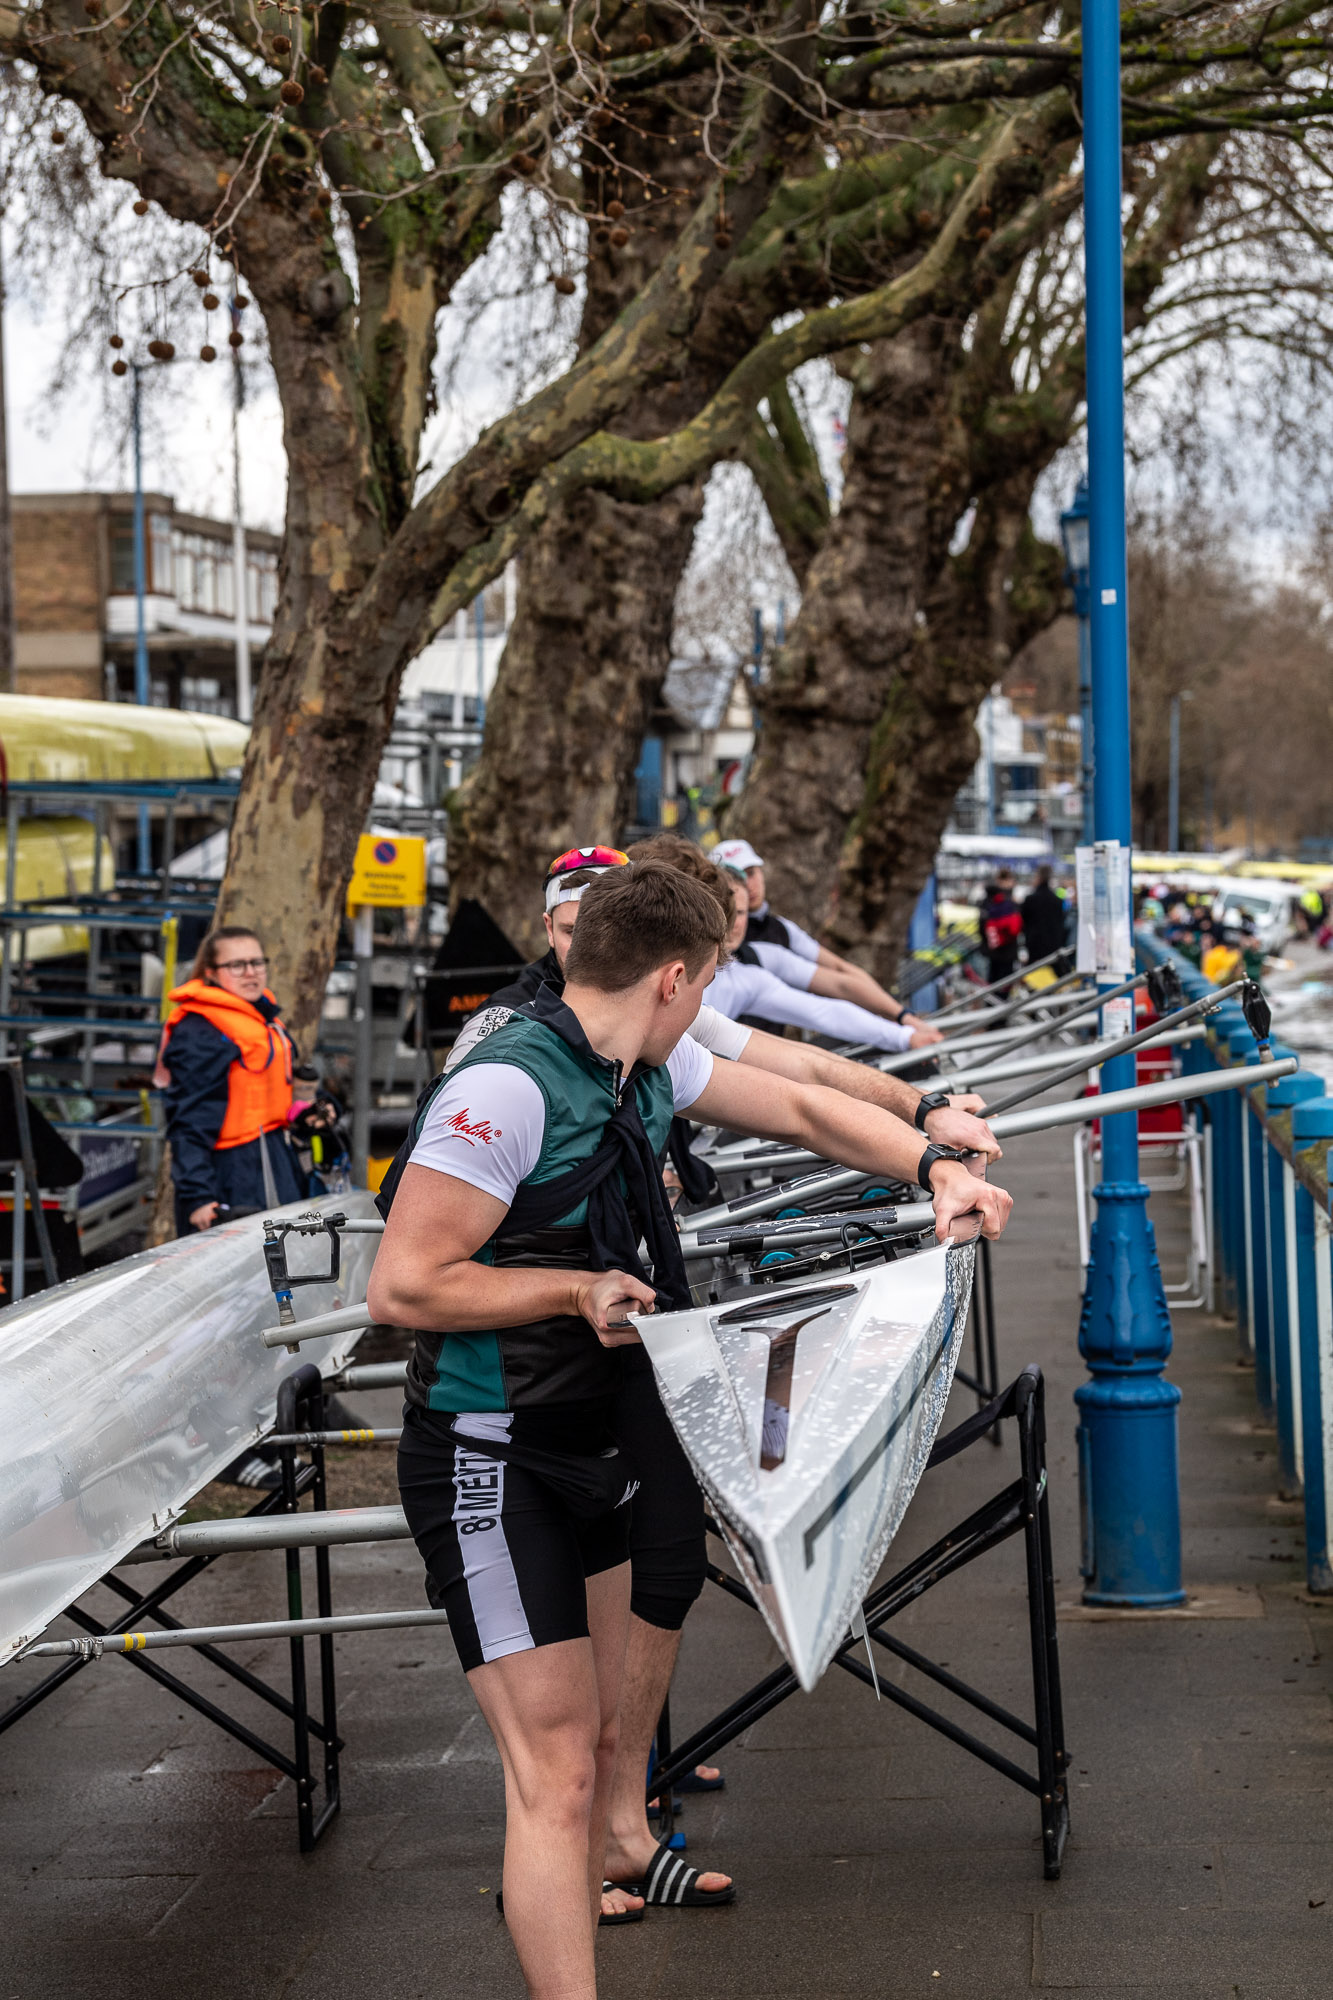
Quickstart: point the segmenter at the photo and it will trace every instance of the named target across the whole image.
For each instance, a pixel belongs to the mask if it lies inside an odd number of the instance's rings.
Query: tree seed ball
[[[726,230],[717,230],[714,237],[715,246],[720,249],[726,249],[730,247],[732,242],[732,237],[730,232]]]
[[[305,94],[302,86],[292,79],[287,79],[281,86],[279,95],[285,103],[293,106],[298,105],[302,102]]]
[[[523,152],[514,155],[513,164],[517,172],[524,175],[530,175],[536,170],[537,160],[530,154]]]
[[[90,18],[95,19],[99,18],[101,13],[101,0],[84,0],[84,11]]]
[[[566,296],[572,295],[576,289],[575,281],[566,274],[557,274],[553,281],[555,290],[560,294]]]
[[[148,344],[148,351],[155,359],[167,361],[173,358],[175,353],[174,344],[164,339],[153,339]]]
[[[109,345],[114,350],[121,350],[124,346],[124,339],[118,333],[114,333],[109,339]]]
[[[292,46],[291,40],[285,33],[272,36],[271,46],[275,55],[285,55],[289,53]]]
[[[65,143],[66,133],[61,129],[54,129],[51,134],[51,140],[53,144],[59,146]]]
[[[133,203],[133,213],[137,215],[141,216],[147,213],[150,205],[146,199],[140,198]]]
[[[202,301],[203,307],[209,311],[215,310],[220,302],[217,293],[210,291],[204,294]]]
[[[238,348],[243,344],[244,336],[237,330],[233,330],[228,336],[228,343],[233,349]]]
[[[629,242],[629,232],[622,226],[612,230],[609,235],[609,242],[613,247],[622,248]]]
[[[206,363],[212,363],[216,358],[216,350],[211,344],[203,344],[200,350],[200,360]]]
[[[128,371],[128,365],[123,359],[116,359],[112,365],[112,372],[114,376],[123,377]]]
[[[249,298],[238,293],[235,298],[234,302],[237,310],[244,310],[250,303]]]
[[[625,213],[625,204],[616,198],[607,203],[606,210],[607,215],[614,220],[619,220]]]
[[[311,79],[315,84],[322,86],[328,83],[328,73],[322,65],[316,64],[310,64],[308,73]]]
[[[201,269],[195,269],[190,274],[193,282],[202,290],[208,288],[209,280],[207,272]]]
[[[638,50],[645,52],[650,51],[654,45],[651,37],[646,33],[642,33],[636,39],[635,45]]]

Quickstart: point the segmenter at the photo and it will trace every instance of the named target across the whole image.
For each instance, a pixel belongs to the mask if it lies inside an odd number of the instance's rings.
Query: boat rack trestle
[[[76,1600],[61,1614],[79,1628],[80,1637],[45,1639],[20,1649],[20,1657],[56,1661],[53,1671],[0,1714],[0,1732],[7,1730],[98,1656],[116,1651],[184,1706],[210,1721],[294,1783],[300,1851],[310,1852],[340,1807],[340,1784],[334,1642],[336,1633],[442,1624],[443,1614],[425,1608],[334,1615],[329,1550],[334,1544],[401,1539],[408,1531],[399,1507],[328,1510],[323,1446],[310,1446],[308,1463],[299,1463],[295,1444],[279,1446],[282,1486],[239,1519],[177,1524],[103,1575],[98,1584],[123,1602],[121,1611],[101,1618]],[[165,1609],[166,1602],[225,1553],[280,1547],[284,1553],[286,1618],[223,1626],[188,1626]],[[167,1647],[186,1647],[286,1720],[293,1730],[291,1751],[280,1747],[150,1655]],[[277,1386],[276,1421],[278,1436],[323,1432],[324,1388],[317,1366],[306,1362],[289,1371]],[[289,1649],[289,1693],[240,1663],[223,1646],[232,1641],[285,1640]],[[127,1562],[180,1559],[148,1588],[117,1572]],[[311,1548],[316,1590],[315,1616],[305,1616],[302,1548]],[[305,1643],[308,1638],[318,1646],[319,1712],[311,1707]],[[300,1507],[307,1493],[314,1507]]]
[[[927,1463],[927,1473],[1012,1420],[1019,1444],[1019,1474],[932,1546],[872,1590],[832,1662],[1038,1800],[1044,1876],[1058,1879],[1070,1825],[1067,1776],[1070,1759],[1064,1739],[1045,1449],[1044,1384],[1040,1369],[1029,1365],[1000,1395],[937,1441]],[[1024,1537],[1034,1714],[1030,1723],[894,1635],[889,1628],[898,1615],[914,1606],[925,1592],[1013,1536]],[[649,1794],[661,1801],[661,1822],[667,1830],[673,1813],[671,1787],[798,1691],[798,1675],[785,1663],[749,1689],[678,1746],[671,1741],[669,1710],[664,1712],[657,1736],[657,1757],[649,1777]],[[858,1657],[867,1640],[1036,1753],[1033,1771]],[[759,1612],[753,1594],[727,1570],[710,1563],[709,1579],[729,1596]]]

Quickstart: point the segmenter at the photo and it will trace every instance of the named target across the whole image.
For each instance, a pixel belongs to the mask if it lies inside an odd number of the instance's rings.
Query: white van
[[[1253,917],[1258,944],[1267,953],[1279,952],[1293,931],[1300,886],[1274,877],[1219,877],[1210,885],[1214,891],[1211,912],[1215,923],[1237,929],[1245,913]]]

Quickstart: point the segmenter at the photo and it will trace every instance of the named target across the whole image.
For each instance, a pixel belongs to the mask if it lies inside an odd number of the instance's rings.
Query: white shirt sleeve
[[[529,1075],[509,1063],[477,1063],[444,1084],[432,1101],[409,1163],[452,1176],[511,1205],[520,1182],[534,1170],[540,1156],[545,1131],[546,1105],[541,1089]]]
[[[721,969],[706,990],[710,1005],[732,1017],[748,1012],[764,1020],[810,1029],[842,1042],[864,1044],[882,1051],[897,1051],[910,1047],[912,1031],[846,1001],[803,992],[782,982],[760,965],[751,965],[734,961]]]
[[[731,1061],[739,1060],[749,1042],[753,1031],[748,1027],[729,1020],[714,1007],[704,1003],[700,1008],[695,1021],[688,1032],[690,1038],[708,1050],[715,1057]]]
[[[817,970],[817,963],[781,946],[768,943],[759,943],[753,947],[763,968],[799,991],[808,991]]]
[[[812,965],[818,965],[821,948],[817,940],[788,918],[781,918],[787,933],[791,952],[803,961],[807,961]]]
[[[514,1010],[504,1005],[487,1004],[477,1011],[460,1031],[446,1057],[443,1067],[445,1074],[451,1070],[484,1039],[501,1027],[510,1019]]]
[[[666,1065],[672,1082],[674,1110],[678,1113],[686,1111],[706,1088],[712,1077],[713,1057],[709,1051],[687,1033],[670,1052]]]

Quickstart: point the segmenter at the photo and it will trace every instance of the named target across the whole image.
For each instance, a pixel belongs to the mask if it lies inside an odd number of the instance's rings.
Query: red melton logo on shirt
[[[443,1122],[444,1129],[463,1139],[465,1143],[473,1146],[479,1141],[486,1145],[503,1136],[501,1128],[494,1127],[485,1119],[469,1124],[470,1111],[467,1106]]]

